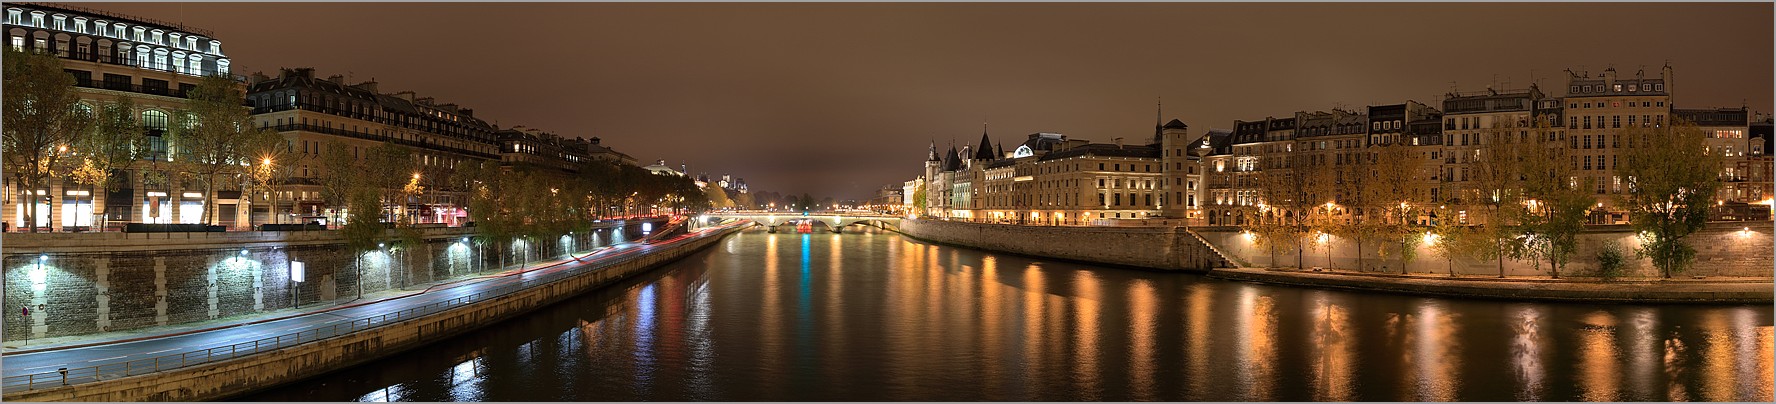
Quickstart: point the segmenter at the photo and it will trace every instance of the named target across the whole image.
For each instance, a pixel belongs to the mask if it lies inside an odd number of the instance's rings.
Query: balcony
[[[75,83],[75,87],[101,89],[164,96],[183,98],[188,98],[186,92],[179,89],[160,87],[149,87],[135,84],[116,82],[109,82],[93,80],[83,80],[77,79]]]
[[[499,155],[412,140],[389,137],[377,134],[325,127],[307,124],[286,124],[269,127],[279,132],[300,131],[326,134],[399,144],[414,147],[451,152],[482,158],[494,160],[501,159]]]
[[[231,74],[212,69],[192,69],[181,72],[175,70],[171,64],[158,64],[151,61],[144,62],[136,59],[120,57],[113,55],[98,54],[91,52],[63,51],[56,54],[63,59],[92,62],[111,65],[132,67],[200,77],[221,74],[235,81],[245,83],[246,76]]]

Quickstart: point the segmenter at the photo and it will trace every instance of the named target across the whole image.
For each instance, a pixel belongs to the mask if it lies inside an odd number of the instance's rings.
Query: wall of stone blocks
[[[246,232],[195,237],[109,233],[77,234],[7,235],[0,260],[4,268],[4,317],[0,324],[6,342],[220,320],[273,310],[341,304],[357,297],[361,285],[365,294],[515,269],[525,250],[496,248],[473,236],[471,227],[425,230],[422,244],[368,253],[354,261],[334,232]],[[566,240],[537,241],[527,255],[533,261],[564,258],[570,249],[578,253],[642,237],[639,221],[629,221],[620,230],[608,221],[590,234],[578,233]],[[305,262],[305,283],[292,283],[289,270],[291,260]],[[502,268],[499,253],[507,256]]]
[[[1772,222],[1750,222],[1746,223],[1715,223],[1686,239],[1698,251],[1697,259],[1689,270],[1673,276],[1748,277],[1770,278],[1776,262],[1776,249],[1772,243]],[[1651,278],[1662,276],[1649,260],[1635,257],[1633,251],[1641,245],[1634,231],[1625,226],[1609,226],[1590,229],[1579,235],[1578,249],[1561,272],[1562,277],[1594,277],[1599,271],[1596,254],[1607,241],[1616,241],[1630,258],[1625,277]],[[1298,262],[1297,248],[1286,246],[1280,249],[1273,264],[1270,251],[1234,227],[1196,228],[1197,233],[1242,265],[1253,267],[1296,267]],[[1477,260],[1458,256],[1450,261],[1432,247],[1422,243],[1416,249],[1415,259],[1406,265],[1409,273],[1476,275],[1498,275],[1500,263],[1496,260]],[[1345,238],[1328,236],[1328,243],[1319,243],[1311,235],[1303,245],[1298,264],[1303,267],[1360,268],[1356,245]],[[1392,245],[1384,259],[1377,252],[1378,243],[1371,241],[1363,246],[1362,267],[1364,271],[1398,273],[1401,265]],[[1552,274],[1546,261],[1538,267],[1533,263],[1505,258],[1504,271],[1507,276],[1546,276]]]
[[[1201,241],[1179,227],[1149,227],[1027,226],[929,220],[903,220],[900,229],[903,233],[918,238],[937,242],[1026,255],[1168,270],[1202,270],[1208,268],[1219,259]]]

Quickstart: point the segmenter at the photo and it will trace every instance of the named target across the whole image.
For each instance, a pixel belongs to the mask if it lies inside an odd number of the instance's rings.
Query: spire
[[[940,158],[935,148],[935,142],[933,139],[930,144],[928,155],[928,161],[940,161]]]
[[[995,146],[995,154],[998,156],[1003,157],[1004,155],[1003,150],[1002,143],[996,143]]]
[[[986,129],[986,124],[983,122],[983,133],[979,145],[975,148],[973,158],[977,160],[995,160],[996,156],[992,152],[991,144]]]
[[[1163,106],[1163,97],[1156,97],[1156,111],[1155,132],[1152,140],[1152,144],[1162,144],[1162,138]]]

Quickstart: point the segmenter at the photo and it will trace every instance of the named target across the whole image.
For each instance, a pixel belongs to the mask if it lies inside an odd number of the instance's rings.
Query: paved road
[[[418,307],[516,284],[539,284],[538,280],[553,274],[591,266],[599,266],[624,261],[720,229],[706,228],[688,234],[662,240],[621,244],[596,250],[576,260],[570,259],[542,263],[535,269],[511,275],[469,280],[434,288],[424,293],[327,311],[303,314],[279,320],[195,333],[56,350],[0,356],[0,376],[6,377],[5,388],[22,388],[25,381],[15,376],[36,374],[36,387],[44,387],[44,371],[51,380],[58,379],[57,368],[71,368],[69,379],[73,382],[92,381],[90,376],[81,377],[76,369],[104,365],[105,373],[121,372],[126,363],[132,366],[152,366],[152,358],[161,358],[163,369],[180,361],[178,355],[190,353],[193,361],[201,360],[208,349],[310,330],[324,329],[342,323]],[[143,373],[139,367],[134,374]]]

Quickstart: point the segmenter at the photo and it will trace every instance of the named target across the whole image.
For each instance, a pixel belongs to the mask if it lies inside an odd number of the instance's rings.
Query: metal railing
[[[475,293],[425,305],[382,314],[355,318],[347,322],[244,342],[148,358],[52,371],[5,377],[0,383],[0,390],[13,391],[41,389],[75,385],[169,370],[252,355],[344,335],[430,315],[524,290],[566,280],[576,276],[645,257],[641,255],[602,263],[580,266],[565,270]],[[422,328],[415,332],[421,337],[425,336]]]

